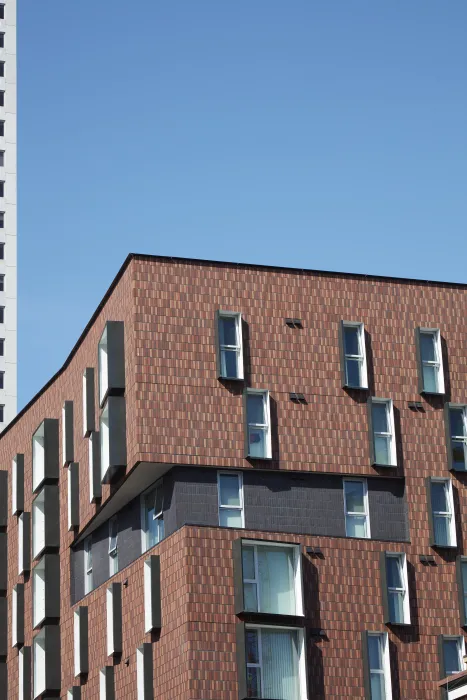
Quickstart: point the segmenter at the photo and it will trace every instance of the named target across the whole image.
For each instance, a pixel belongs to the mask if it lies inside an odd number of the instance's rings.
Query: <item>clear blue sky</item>
[[[465,249],[467,222],[467,2],[463,0],[392,0],[388,2],[353,0],[98,0],[20,0],[18,20],[19,140],[19,407],[23,405],[61,365],[129,251],[467,282]]]

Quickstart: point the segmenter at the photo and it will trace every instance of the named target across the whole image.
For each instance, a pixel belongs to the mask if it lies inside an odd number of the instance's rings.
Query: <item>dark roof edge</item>
[[[242,269],[251,269],[290,273],[301,273],[307,275],[314,275],[347,278],[361,280],[370,280],[423,285],[433,285],[463,289],[467,289],[467,283],[434,281],[419,279],[356,273],[331,271],[268,265],[251,263],[239,263],[204,259],[154,255],[148,254],[130,253],[120,268],[80,336],[62,366],[49,380],[30,400],[12,420],[0,434],[0,439],[9,431],[40,397],[56,380],[67,368],[93,324],[132,260],[136,260],[201,265],[214,265]]]

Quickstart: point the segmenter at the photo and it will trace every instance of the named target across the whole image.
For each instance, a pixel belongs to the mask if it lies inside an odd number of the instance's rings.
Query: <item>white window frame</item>
[[[268,625],[246,624],[245,630],[253,629],[258,630],[258,650],[259,664],[249,663],[245,658],[245,663],[246,669],[253,667],[260,669],[261,686],[262,696],[264,685],[263,678],[261,632],[262,629],[284,631],[292,631],[297,633],[299,650],[298,667],[299,695],[298,700],[307,700],[306,668],[305,663],[305,641],[303,629],[295,627]]]
[[[107,400],[102,410],[100,422],[100,440],[101,462],[101,481],[103,481],[110,467],[110,430],[109,407],[109,403]]]
[[[344,517],[345,516],[346,537],[350,537],[353,539],[371,539],[371,532],[370,519],[368,495],[368,484],[366,478],[343,478]],[[346,489],[345,484],[349,482],[358,482],[363,484],[364,513],[349,511],[347,509]],[[347,516],[355,516],[360,517],[365,516],[366,530],[366,537],[362,538],[357,538],[347,534]]]
[[[438,368],[438,375],[437,373],[438,380],[437,385],[438,383],[436,394],[444,394],[445,390],[444,373],[441,342],[440,330],[436,328],[419,328],[420,337],[422,334],[434,336],[435,341],[434,345],[436,358],[435,361],[424,360],[422,354],[422,347],[421,336],[420,339],[420,359],[422,375],[421,379],[424,391],[425,391],[423,368],[425,366],[432,366]]]
[[[42,489],[32,503],[32,556],[34,560],[45,547],[45,520],[47,516],[45,512],[45,489]]]
[[[118,573],[118,519],[116,514],[109,519],[109,544],[108,548],[109,560],[109,571],[110,577]],[[116,530],[114,539],[112,536],[112,528],[115,523]],[[116,540],[113,546],[112,544],[112,539]]]
[[[344,366],[346,386],[350,388],[361,389],[368,389],[368,376],[366,350],[365,338],[364,323],[360,322],[355,322],[345,321],[343,324],[343,339],[342,337],[344,360]],[[359,355],[351,355],[346,353],[345,348],[345,328],[358,328]],[[347,360],[359,361],[360,365],[360,374],[361,384],[358,386],[351,385],[348,380]]]
[[[146,516],[146,505],[145,503],[147,495],[153,490],[159,487],[163,489],[163,476],[142,493],[140,499],[141,523],[141,535],[142,553],[144,553],[161,542],[164,536],[156,543],[152,545],[148,543],[149,533],[146,526],[147,519]],[[164,492],[162,495],[162,507],[158,514],[154,514],[153,519],[164,521]]]
[[[244,513],[244,504],[243,481],[243,473],[238,471],[219,470],[217,474],[218,502],[218,510],[219,526],[220,524],[220,514],[221,510],[238,510],[241,514],[241,528],[245,528]],[[240,506],[229,506],[221,504],[221,478],[223,475],[232,476],[237,476],[239,489],[239,494]]]
[[[435,546],[443,547],[444,546],[455,548],[457,545],[457,540],[456,525],[452,483],[451,479],[440,477],[431,477],[431,483],[443,483],[447,485],[447,498],[450,509],[449,511],[432,511],[433,527],[433,535]],[[438,544],[436,541],[435,517],[442,517],[449,518],[449,525],[450,541],[448,545]],[[432,508],[432,502],[428,505]]]
[[[373,436],[374,446],[376,443],[376,436],[386,438],[389,442],[389,447],[390,463],[386,465],[381,465],[377,462],[378,466],[384,466],[393,467],[397,466],[397,453],[395,435],[394,408],[392,399],[383,399],[372,397],[371,401],[372,409],[374,404],[380,404],[385,405],[389,432],[376,432],[373,426]]]
[[[301,554],[300,545],[292,543],[282,542],[272,542],[264,540],[242,540],[242,555],[244,547],[253,549],[254,553],[255,579],[247,579],[243,577],[243,584],[254,584],[256,587],[256,597],[258,605],[258,613],[266,612],[261,610],[261,590],[259,573],[257,552],[258,548],[265,547],[271,548],[272,547],[289,548],[293,550],[294,562],[294,583],[295,605],[295,612],[291,614],[298,617],[304,617],[303,602],[302,581]],[[290,615],[290,613],[285,613],[285,615]]]
[[[108,354],[107,324],[106,324],[98,344],[98,376],[99,398],[99,405],[101,405],[108,391],[109,386],[108,381],[109,377],[108,376],[109,369],[108,362],[109,361]]]
[[[453,443],[455,442],[463,444],[464,454],[464,460],[465,470],[467,470],[467,405],[459,405],[457,406],[449,406],[449,417],[450,439],[450,443],[451,457],[453,454]],[[462,420],[464,431],[463,435],[459,436],[457,435],[453,435],[451,420],[451,412],[462,412]]]
[[[390,597],[390,593],[401,593],[403,597],[403,620],[398,622],[391,620],[391,624],[404,624],[409,625],[411,621],[410,610],[410,600],[407,567],[407,560],[405,552],[386,552],[386,559],[396,559],[398,562],[403,588],[390,587],[387,583],[388,598],[388,602]]]
[[[32,571],[33,606],[33,628],[39,627],[46,617],[46,598],[47,594],[46,589],[47,584],[46,579],[46,574],[45,559],[42,557]]]
[[[32,461],[33,483],[33,491],[36,490],[45,478],[45,425],[43,421],[32,437]]]
[[[93,574],[92,551],[92,535],[90,535],[84,539],[84,560],[85,582],[85,596],[93,590]]]
[[[384,676],[385,692],[386,700],[392,700],[392,682],[390,665],[389,644],[388,636],[387,632],[367,632],[368,637],[381,637],[383,640],[383,669],[371,669],[370,662],[370,656],[369,649],[367,649],[368,661],[368,670],[370,683],[371,685],[371,677],[372,673],[377,673]],[[367,643],[368,645],[369,640],[368,638]]]
[[[443,667],[445,670],[446,676],[453,675],[453,674],[447,672],[445,660],[444,643],[448,641],[456,641],[457,645],[458,657],[461,671],[465,670],[466,666],[464,662],[465,650],[465,640],[463,635],[443,635]]]
[[[219,311],[218,318],[218,332],[219,346],[218,350],[219,354],[219,364],[220,374],[223,379],[235,379],[244,380],[243,340],[242,335],[242,317],[240,312]],[[229,345],[221,344],[221,335],[220,326],[223,318],[235,318],[236,334],[236,345]],[[233,377],[223,373],[223,353],[226,351],[235,351],[237,359],[237,376]]]
[[[43,627],[33,639],[33,697],[36,698],[46,690],[46,685],[47,681],[46,676],[46,631]],[[41,651],[40,660],[38,657],[38,651],[39,647]]]
[[[248,446],[248,456],[254,459],[271,459],[272,455],[271,436],[270,394],[269,390],[255,389],[247,388],[246,407],[246,423]],[[267,422],[263,424],[249,423],[248,420],[248,397],[254,395],[261,395],[263,398],[263,408]],[[254,430],[263,430],[265,435],[265,440],[266,454],[261,457],[254,456],[250,454],[250,427]]]

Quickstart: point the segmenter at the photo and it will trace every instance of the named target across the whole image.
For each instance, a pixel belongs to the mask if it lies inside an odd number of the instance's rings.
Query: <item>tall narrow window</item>
[[[0,405],[0,423],[3,423],[4,421],[4,410],[5,406],[1,404]]]
[[[220,472],[218,475],[218,492],[219,514],[219,524],[225,527],[244,528],[243,499],[243,481],[241,473]]]
[[[5,77],[5,62],[1,61],[0,62],[0,77]]]
[[[218,338],[219,346],[218,350],[219,356],[219,373],[220,377],[228,379],[243,379],[243,358],[242,337],[241,314],[237,313],[223,311],[218,313]]]
[[[370,692],[371,700],[392,700],[392,689],[390,667],[388,637],[387,633],[367,633],[368,657],[368,666],[370,685]]]
[[[109,519],[109,561],[110,577],[118,572],[118,524],[117,517],[115,516]]]
[[[4,91],[0,91],[0,106],[3,107],[5,106],[5,93]]]
[[[0,229],[3,229],[5,224],[5,212],[0,212]],[[4,122],[0,121],[0,136],[3,136],[3,128]]]
[[[0,356],[4,356],[5,340],[2,338],[0,338]]]
[[[461,556],[457,558],[456,566],[457,570],[457,576],[458,590],[460,613],[461,626],[467,627],[467,557]]]
[[[5,291],[5,275],[1,274],[3,275],[0,275],[0,291]]]
[[[5,4],[3,3],[1,4],[0,5],[0,19],[5,19]]]
[[[367,485],[366,480],[346,479],[343,481],[344,487],[344,502],[345,514],[346,536],[351,537],[370,538],[370,528]]]
[[[465,647],[463,637],[455,637],[443,636],[443,657],[444,673],[446,676],[458,673],[464,670],[464,666],[463,657],[465,653]]]
[[[246,456],[253,458],[258,458],[267,459],[271,458],[270,408],[269,403],[269,392],[264,390],[252,390],[250,389],[245,391],[246,403],[246,439],[247,443]]]
[[[4,32],[1,32],[0,35],[0,48],[4,48],[5,44],[4,37],[5,39],[5,35]]]
[[[368,400],[368,404],[370,413],[369,417],[371,432],[370,438],[371,442],[371,459],[373,464],[377,466],[397,466],[396,442],[395,440],[394,419],[393,402],[389,399],[378,399],[373,397]]]
[[[143,551],[150,549],[161,541],[164,537],[163,502],[163,482],[162,479],[142,495],[142,507]]]
[[[5,248],[5,243],[0,243],[0,260],[4,260],[5,256],[4,254]]]
[[[0,167],[4,167],[5,163],[4,161],[5,151],[1,150],[0,151]]]
[[[438,479],[432,478],[430,481],[431,503],[431,508],[433,528],[433,544],[439,546],[456,547],[456,538],[453,497],[451,479]]]
[[[295,629],[248,626],[245,633],[247,691],[247,698],[280,698],[284,700],[303,700],[306,696],[306,691],[304,685],[304,655],[303,632]]]
[[[449,417],[449,433],[448,437],[449,443],[448,449],[450,450],[450,468],[459,471],[465,471],[467,468],[467,406],[448,407]]]
[[[84,541],[85,572],[85,594],[90,593],[93,589],[93,574],[92,551],[92,536],[88,536]]]
[[[5,373],[4,371],[0,371],[0,389],[4,389],[6,387],[4,386],[5,382],[4,381]]]
[[[344,322],[342,323],[343,334],[344,367],[345,371],[345,386],[352,388],[357,388],[364,389],[368,388],[367,367],[365,344],[364,326],[362,323]]]
[[[5,183],[4,181],[0,181],[0,197],[4,197],[4,187]]]
[[[440,333],[439,329],[417,329],[417,336],[419,359],[419,371],[420,377],[419,386],[421,393],[434,394],[444,394],[444,379]]]
[[[394,624],[410,624],[410,604],[408,590],[407,563],[405,554],[399,553],[385,552],[383,555],[385,559],[385,582],[387,593],[387,622]]]

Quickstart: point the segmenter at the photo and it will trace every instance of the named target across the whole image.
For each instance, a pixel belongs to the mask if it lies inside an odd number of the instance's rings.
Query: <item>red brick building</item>
[[[429,700],[440,697],[439,679],[464,669],[467,579],[462,525],[467,520],[466,458],[467,452],[467,287],[453,284],[133,255],[126,261],[62,368],[0,435],[0,697],[171,700],[233,700],[249,697],[289,700],[352,698]]]

